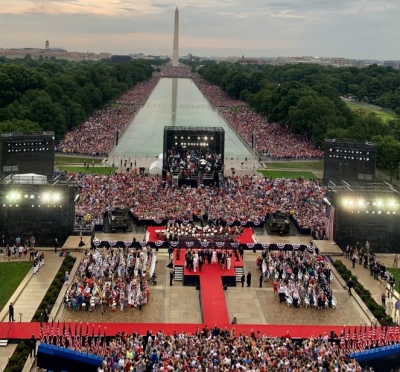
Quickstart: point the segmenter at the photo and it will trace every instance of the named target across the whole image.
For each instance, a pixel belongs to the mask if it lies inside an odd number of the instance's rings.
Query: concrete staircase
[[[244,267],[235,267],[236,278],[236,282],[241,282],[241,278],[244,273]]]
[[[177,281],[183,281],[183,273],[184,269],[183,266],[175,266],[174,270],[175,270],[174,280]]]

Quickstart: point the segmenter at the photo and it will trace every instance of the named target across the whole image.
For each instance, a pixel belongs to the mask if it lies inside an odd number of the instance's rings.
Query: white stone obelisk
[[[172,58],[172,66],[178,66],[179,64],[179,15],[178,6],[175,11],[174,31],[173,49]]]

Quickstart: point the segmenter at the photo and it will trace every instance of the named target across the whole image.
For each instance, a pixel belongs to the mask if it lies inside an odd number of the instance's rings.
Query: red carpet
[[[241,234],[239,238],[239,242],[240,244],[255,243],[253,239],[253,233],[254,235],[252,228],[244,228],[244,230],[242,234]]]
[[[295,325],[244,325],[236,324],[234,326],[228,323],[223,324],[217,324],[219,328],[235,328],[237,334],[243,331],[247,334],[250,334],[251,330],[258,331],[262,334],[265,333],[269,336],[284,336],[288,330],[291,336],[297,338],[308,338],[311,336],[317,336],[325,332],[329,333],[332,329],[338,336],[343,329],[343,326],[317,326]],[[131,334],[136,331],[140,334],[145,334],[149,329],[154,333],[160,330],[167,334],[173,334],[174,331],[181,331],[195,333],[197,326],[201,331],[203,324],[182,324],[150,323],[89,323],[89,334],[91,335],[93,327],[97,336],[100,325],[101,335],[106,327],[106,336],[112,336],[119,332],[123,332]],[[0,339],[20,340],[25,339],[29,339],[33,334],[39,339],[39,331],[40,323],[36,322],[11,323],[5,322],[0,322]],[[86,336],[86,324],[82,323],[83,336]],[[75,331],[75,323],[71,323],[71,330]],[[215,323],[208,324],[209,329],[214,327]],[[380,327],[378,327],[376,332],[380,332]],[[64,323],[59,323],[61,328]],[[66,323],[67,328],[70,323]],[[77,328],[80,329],[80,323]],[[50,328],[51,333],[51,323]]]
[[[147,227],[147,231],[149,234],[149,242],[155,242],[160,240],[157,236],[157,231],[165,231],[165,227],[163,226],[149,226]],[[239,236],[239,243],[244,244],[250,243],[254,243],[253,238],[253,230],[250,228],[244,228],[244,229],[243,233]]]
[[[222,282],[221,276],[225,274],[230,276],[235,275],[235,272],[232,265],[230,270],[222,270],[218,264],[207,265],[209,264],[203,266],[203,270],[200,275],[201,306],[202,308],[203,323],[212,326],[220,324],[225,324],[229,323],[229,319]]]

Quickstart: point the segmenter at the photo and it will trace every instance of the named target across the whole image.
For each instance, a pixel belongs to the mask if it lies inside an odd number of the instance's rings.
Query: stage
[[[231,265],[230,269],[224,269],[217,263],[208,263],[207,257],[200,272],[198,267],[196,271],[189,271],[186,267],[185,262],[186,248],[179,250],[179,260],[177,256],[177,249],[174,253],[174,261],[175,279],[179,280],[182,274],[183,285],[199,287],[200,293],[200,299],[203,323],[222,323],[226,324],[230,321],[228,316],[228,312],[225,299],[224,290],[231,286],[236,286],[236,281],[240,279],[244,272],[244,265],[239,254],[237,259],[233,251],[227,250],[232,254]]]

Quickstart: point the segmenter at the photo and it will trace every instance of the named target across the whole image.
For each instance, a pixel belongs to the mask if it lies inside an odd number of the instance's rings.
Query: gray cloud
[[[78,5],[83,11],[75,10],[75,14],[45,14],[43,1],[31,2],[37,6],[34,11],[18,13],[0,13],[1,28],[9,31],[0,34],[0,47],[41,46],[43,39],[51,38],[52,45],[62,46],[69,50],[109,51],[114,53],[145,52],[155,54],[171,53],[174,9],[179,5],[180,15],[181,55],[190,52],[196,55],[229,55],[234,54],[252,56],[295,55],[338,56],[356,58],[399,59],[400,41],[396,37],[400,13],[398,0],[337,0],[333,1],[321,0],[202,0],[179,0],[175,3],[146,0],[118,0],[95,4],[96,8],[82,0],[57,0],[52,3]],[[95,9],[101,9],[105,3],[113,13],[96,14]]]

